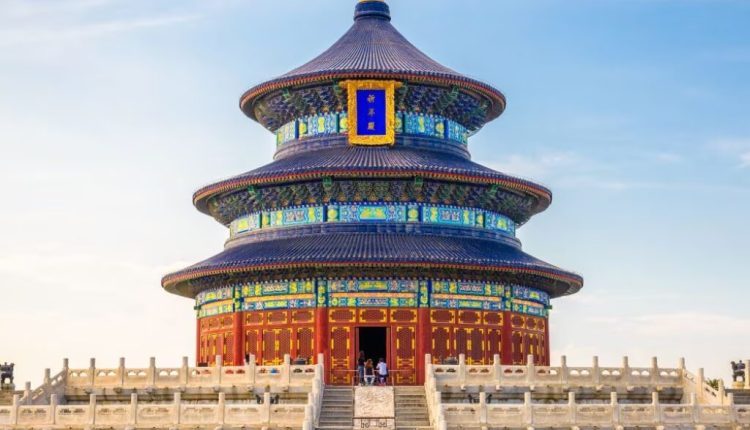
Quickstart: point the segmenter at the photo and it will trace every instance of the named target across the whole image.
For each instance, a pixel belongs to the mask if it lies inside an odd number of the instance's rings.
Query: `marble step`
[[[422,420],[418,421],[410,421],[396,422],[396,427],[428,427],[430,426],[429,421],[425,421]]]
[[[345,418],[337,419],[331,418],[325,420],[321,418],[318,423],[321,427],[332,426],[342,426],[346,427],[347,426],[351,427],[353,423],[351,418]]]

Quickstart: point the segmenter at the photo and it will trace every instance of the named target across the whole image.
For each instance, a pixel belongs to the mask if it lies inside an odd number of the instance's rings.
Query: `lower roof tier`
[[[208,259],[180,271],[164,276],[162,286],[170,292],[192,298],[210,286],[212,278],[219,282],[226,282],[231,278],[256,277],[261,274],[268,277],[281,276],[297,277],[331,275],[356,268],[359,276],[369,269],[385,269],[395,277],[401,272],[411,271],[427,276],[426,270],[452,270],[463,276],[474,273],[476,277],[511,278],[526,285],[546,291],[553,297],[576,293],[583,285],[582,277],[549,264],[525,253],[518,247],[506,242],[476,238],[403,234],[347,233],[295,237],[248,243],[231,247]]]
[[[551,201],[551,193],[547,188],[526,180],[510,176],[473,162],[467,158],[448,152],[421,149],[398,145],[391,147],[339,146],[298,153],[278,160],[254,170],[207,186],[197,191],[192,198],[198,209],[207,214],[211,213],[210,205],[217,197],[253,187],[261,187],[277,184],[339,178],[372,179],[421,178],[469,184],[481,184],[511,191],[520,195],[527,196],[537,202],[517,222],[522,223],[529,217],[546,209]]]

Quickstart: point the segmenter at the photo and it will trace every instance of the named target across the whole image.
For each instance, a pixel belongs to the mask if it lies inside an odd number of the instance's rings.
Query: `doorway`
[[[387,364],[389,362],[388,351],[388,346],[387,327],[358,327],[357,332],[358,342],[358,346],[355,357],[359,355],[359,351],[364,351],[366,359],[373,359],[373,363],[375,366],[380,358],[384,358]]]

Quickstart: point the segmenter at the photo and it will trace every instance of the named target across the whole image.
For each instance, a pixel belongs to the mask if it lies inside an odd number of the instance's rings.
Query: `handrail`
[[[250,387],[268,385],[273,385],[285,388],[294,385],[307,385],[314,378],[316,365],[292,365],[288,353],[280,365],[257,366],[254,362],[254,356],[250,357],[249,363],[242,366],[223,366],[219,355],[215,365],[210,367],[189,367],[185,356],[181,367],[156,368],[155,359],[151,357],[149,367],[143,368],[129,368],[125,366],[125,360],[121,358],[119,368],[97,368],[93,358],[89,367],[67,369],[67,388],[146,388],[150,387],[171,388],[198,386],[234,386],[241,385]]]
[[[142,427],[166,427],[214,425],[224,428],[243,425],[293,427],[310,429],[307,418],[312,406],[301,404],[271,404],[271,392],[264,393],[262,404],[244,403],[226,403],[225,392],[218,392],[218,402],[208,404],[181,401],[181,392],[175,392],[174,401],[169,403],[139,403],[137,393],[131,394],[130,402],[126,404],[98,404],[96,394],[90,394],[88,405],[58,405],[56,395],[51,395],[51,403],[47,405],[20,405],[20,396],[15,395],[12,407],[0,407],[0,426],[42,427],[56,429],[66,429],[71,427],[120,426],[135,428]]]
[[[561,366],[538,366],[534,364],[533,356],[529,356],[526,365],[500,365],[500,356],[496,354],[493,358],[493,363],[489,365],[467,365],[462,353],[457,364],[431,364],[429,374],[424,375],[426,379],[431,375],[435,377],[437,387],[456,387],[462,389],[468,386],[493,386],[497,389],[504,387],[547,386],[564,388],[570,386],[589,387],[594,388],[604,386],[643,387],[683,387],[692,383],[695,387],[685,387],[698,393],[699,400],[714,398],[716,404],[726,404],[726,395],[721,387],[718,391],[711,389],[704,380],[702,370],[696,378],[685,369],[683,359],[677,367],[659,367],[657,359],[653,357],[651,367],[630,367],[627,356],[620,367],[600,367],[598,361],[598,357],[594,357],[592,366],[584,367],[572,367],[567,365],[566,358],[562,357]]]
[[[662,427],[666,425],[675,426],[747,426],[750,422],[750,408],[745,405],[714,405],[700,404],[694,395],[690,395],[690,402],[681,404],[660,404],[657,392],[653,393],[651,403],[639,404],[619,403],[616,392],[611,393],[611,402],[602,404],[578,403],[574,392],[569,392],[568,402],[559,404],[532,404],[530,391],[525,393],[523,404],[486,404],[486,393],[480,392],[478,404],[446,403],[441,405],[441,415],[444,421],[436,427],[471,425],[499,427],[571,427],[588,426],[617,428],[626,427]]]

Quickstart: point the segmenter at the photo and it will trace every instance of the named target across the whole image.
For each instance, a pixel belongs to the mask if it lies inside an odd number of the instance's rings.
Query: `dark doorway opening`
[[[359,351],[364,351],[366,359],[372,359],[373,365],[377,365],[379,358],[384,358],[388,363],[387,334],[387,327],[358,327],[358,335]]]

